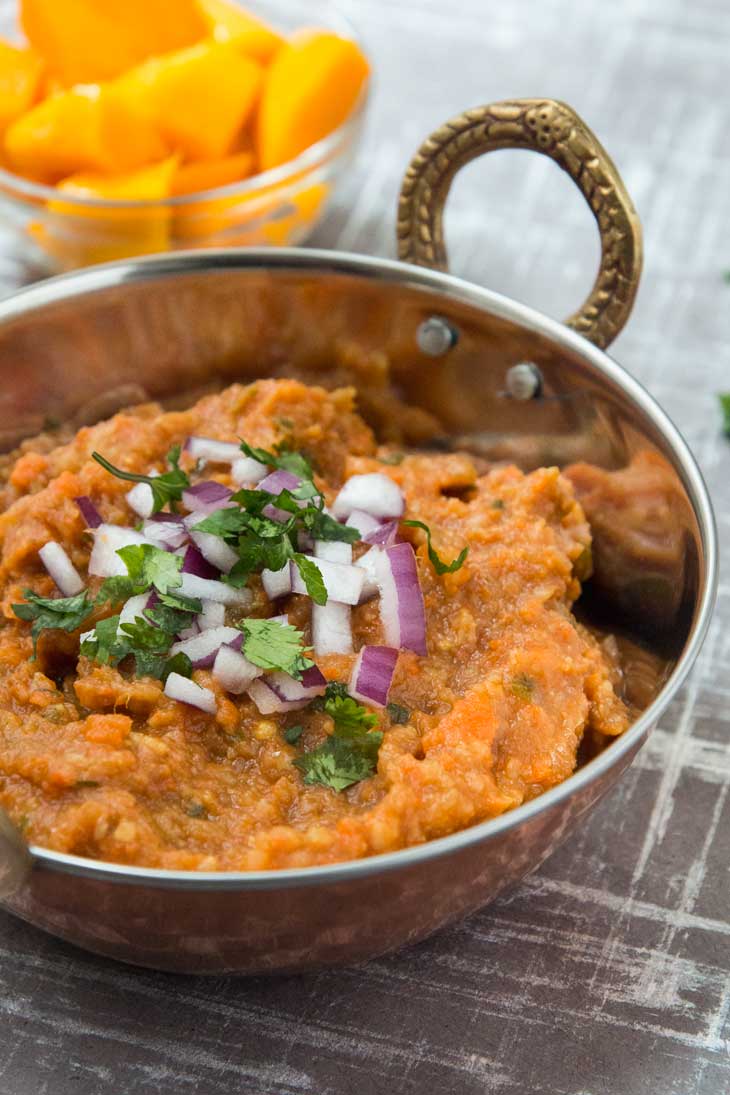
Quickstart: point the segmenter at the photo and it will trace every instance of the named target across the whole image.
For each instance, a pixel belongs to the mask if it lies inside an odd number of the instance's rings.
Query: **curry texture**
[[[352,389],[329,392],[286,380],[231,387],[183,412],[166,413],[150,404],[80,431],[71,442],[47,452],[25,452],[15,461],[0,492],[0,803],[34,844],[93,858],[152,867],[209,870],[299,867],[357,858],[428,841],[502,813],[562,782],[574,769],[583,736],[621,734],[629,717],[617,690],[619,673],[608,647],[576,622],[571,612],[592,535],[569,481],[552,467],[525,474],[510,466],[479,474],[469,455],[410,454],[395,464],[355,411]],[[280,441],[310,456],[328,502],[349,474],[377,470],[391,476],[405,491],[408,517],[428,523],[437,549],[450,559],[467,543],[470,552],[461,570],[440,577],[432,570],[421,531],[403,529],[416,548],[427,618],[429,657],[401,651],[390,698],[409,712],[407,722],[392,724],[386,711],[379,717],[384,736],[376,775],[338,794],[325,787],[306,785],[293,760],[329,733],[327,715],[306,711],[263,718],[248,698],[227,696],[208,670],[196,670],[193,679],[217,692],[218,714],[210,716],[165,697],[160,682],[79,658],[79,634],[46,632],[34,661],[28,625],[16,619],[11,608],[26,587],[48,597],[54,589],[37,556],[48,539],[60,540],[84,576],[92,542],[73,498],[89,494],[107,522],[131,525],[137,520],[124,499],[129,486],[107,474],[89,456],[94,448],[128,469],[163,468],[166,451],[192,433],[270,448]],[[377,600],[353,610],[354,645],[383,642]],[[354,657],[337,655],[317,660],[329,680],[347,680]],[[286,604],[290,620],[309,634],[309,600],[293,595]],[[254,578],[254,616],[274,612]],[[286,743],[282,732],[297,722],[305,729],[295,747]]]

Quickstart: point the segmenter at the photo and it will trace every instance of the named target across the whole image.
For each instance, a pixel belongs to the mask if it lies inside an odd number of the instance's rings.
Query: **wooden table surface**
[[[559,853],[510,895],[460,925],[398,956],[359,968],[285,979],[202,980],[138,971],[93,958],[0,914],[0,1092],[4,1095],[240,1095],[401,1095],[719,1095],[730,1091],[730,583],[721,579],[719,601],[708,640],[693,675],[618,788]],[[721,438],[714,392],[730,386],[730,287],[721,277],[730,264],[730,7],[727,0],[451,0],[349,0],[346,6],[372,50],[378,84],[359,172],[313,243],[393,255],[394,205],[400,173],[424,133],[464,107],[516,96],[546,95],[569,101],[596,131],[623,172],[645,226],[646,266],[634,318],[613,349],[619,361],[644,382],[678,424],[697,456],[713,492],[724,549],[730,532],[730,442]],[[552,164],[522,153],[506,153],[471,167],[457,182],[446,221],[454,271],[559,316],[573,310],[592,280],[598,253],[591,217],[572,185]],[[7,247],[0,259],[0,280],[8,290],[27,276]]]

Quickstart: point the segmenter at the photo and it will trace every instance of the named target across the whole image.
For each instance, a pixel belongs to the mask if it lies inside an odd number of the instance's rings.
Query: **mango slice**
[[[368,60],[355,43],[328,32],[309,32],[296,33],[274,57],[266,77],[258,116],[257,149],[261,169],[266,170],[286,162],[336,129],[349,115],[369,74]]]
[[[44,65],[39,56],[31,49],[18,48],[0,39],[0,132],[4,131],[10,123],[28,110],[42,91],[44,72]]]
[[[255,159],[252,152],[242,152],[222,159],[182,165],[176,173],[172,181],[172,195],[187,195],[206,191],[245,179],[253,173],[255,165]]]
[[[179,49],[201,40],[208,32],[208,25],[195,0],[20,0],[20,23],[30,43],[46,62],[50,70],[67,86],[79,83],[91,83],[113,78],[151,56]]]
[[[178,159],[174,156],[138,171],[108,177],[94,173],[78,173],[63,180],[58,184],[59,198],[48,203],[46,219],[28,227],[32,236],[65,270],[85,265],[167,250],[170,245],[170,215],[168,207],[134,208],[130,209],[81,207],[62,199],[64,193],[87,198],[123,201],[164,201],[170,194],[171,184],[178,166]]]
[[[198,0],[200,9],[208,25],[208,33],[218,41],[237,40],[240,49],[263,64],[267,64],[284,43],[284,38],[265,23],[230,0]]]
[[[238,51],[233,41],[222,42],[208,42],[149,61],[118,80],[115,86],[135,110],[145,111],[172,148],[191,160],[221,159],[229,153],[258,100],[264,72],[258,63]]]
[[[87,85],[74,90],[53,95],[24,114],[9,127],[5,136],[5,151],[14,170],[36,180],[53,181],[82,170],[116,173],[131,170],[162,158],[170,152],[152,122],[112,86]]]

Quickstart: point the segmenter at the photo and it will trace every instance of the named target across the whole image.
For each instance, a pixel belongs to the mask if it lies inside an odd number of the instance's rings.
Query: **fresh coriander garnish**
[[[406,724],[410,721],[411,713],[409,709],[395,702],[387,703],[386,710],[393,724]]]
[[[187,815],[192,818],[204,819],[208,819],[208,813],[204,805],[196,802],[190,802],[185,811]]]
[[[99,604],[105,601],[117,603],[144,592],[152,586],[159,595],[167,595],[182,584],[181,572],[182,559],[176,555],[148,544],[131,545],[118,549],[116,553],[124,563],[128,572],[127,576],[116,576],[105,580],[102,584],[98,597]]]
[[[437,574],[442,575],[448,573],[453,573],[459,570],[463,564],[469,552],[469,547],[465,546],[457,557],[448,564],[443,561],[432,546],[431,531],[429,527],[423,522],[416,520],[406,520],[402,523],[411,527],[419,528],[425,532],[427,537],[428,552],[429,558],[433,567]]]
[[[293,745],[297,743],[304,732],[304,726],[299,724],[285,729],[283,735],[286,742]]]
[[[292,557],[293,561],[297,567],[306,587],[309,597],[318,605],[325,605],[327,601],[327,591],[319,568],[309,559],[297,551]]]
[[[405,453],[395,452],[396,453],[386,454],[379,457],[379,462],[385,465],[396,466],[400,465],[405,458]]]
[[[383,739],[382,732],[371,729],[377,722],[377,717],[348,695],[346,686],[338,682],[327,685],[325,695],[312,702],[312,709],[322,710],[332,718],[334,723],[333,733],[318,747],[296,759],[294,763],[304,774],[304,782],[310,784],[320,784],[339,792],[371,775],[376,771],[378,752]]]
[[[244,633],[243,654],[255,665],[266,670],[282,671],[299,680],[305,670],[313,666],[314,662],[304,654],[303,633],[291,625],[268,619],[259,619],[251,618],[243,620],[239,627]]]
[[[310,481],[313,477],[312,466],[302,454],[291,450],[284,444],[277,445],[274,452],[250,446],[247,442],[242,440],[239,446],[245,455],[267,466],[288,471]]]
[[[160,512],[168,502],[172,506],[181,499],[183,491],[191,485],[188,475],[179,467],[181,447],[177,445],[172,447],[167,455],[167,461],[171,470],[156,476],[143,475],[117,468],[96,451],[92,452],[92,457],[111,474],[120,479],[131,482],[148,484],[151,488],[153,499],[153,513]]]
[[[730,393],[719,393],[718,398],[723,416],[723,432],[725,436],[730,437]]]
[[[495,498],[492,503],[491,509],[500,510],[504,510],[505,506],[504,500],[500,498]]]
[[[53,599],[41,597],[28,588],[22,591],[27,601],[11,605],[14,614],[21,620],[32,623],[31,633],[33,641],[33,657],[36,656],[38,638],[43,630],[60,630],[72,632],[81,627],[93,610],[94,606],[85,590],[71,597]]]

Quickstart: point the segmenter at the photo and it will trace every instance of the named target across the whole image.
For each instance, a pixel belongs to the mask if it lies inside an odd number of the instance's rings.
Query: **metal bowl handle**
[[[449,269],[443,233],[443,212],[453,178],[461,167],[489,151],[506,148],[535,150],[549,156],[572,177],[590,205],[598,225],[601,244],[601,262],[593,289],[582,307],[565,322],[600,348],[608,346],[623,328],[632,309],[642,268],[642,237],[639,219],[616,167],[591,130],[569,106],[556,100],[518,99],[472,109],[450,120],[425,141],[410,163],[403,180],[399,202],[397,231],[399,259],[444,271]]]

